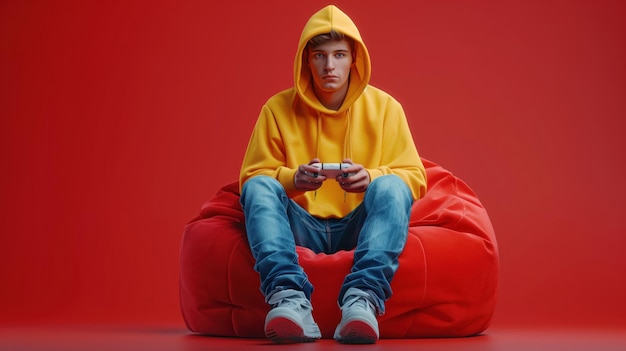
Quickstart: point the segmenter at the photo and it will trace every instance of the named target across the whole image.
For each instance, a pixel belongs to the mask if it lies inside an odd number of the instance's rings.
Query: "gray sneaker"
[[[379,330],[375,312],[375,308],[370,299],[369,294],[359,289],[354,288],[350,288],[346,293],[343,300],[343,304],[341,308],[342,314],[342,318],[334,333],[334,339],[342,343],[353,344],[374,344],[379,338]]]
[[[321,338],[321,333],[319,328],[313,319],[312,312],[312,307],[310,302],[302,291],[289,289],[275,292],[270,298],[268,302],[272,307],[265,320],[265,333],[267,337],[276,343],[288,343],[311,342]]]

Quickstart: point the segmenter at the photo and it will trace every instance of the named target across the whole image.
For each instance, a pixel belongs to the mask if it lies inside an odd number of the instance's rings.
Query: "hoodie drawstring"
[[[347,109],[346,112],[347,126],[346,135],[344,139],[343,150],[343,159],[338,161],[342,162],[346,158],[352,159],[352,149],[351,126],[352,123],[351,118],[351,109]],[[322,114],[319,110],[317,113],[317,126],[316,145],[315,158],[319,158],[320,148],[320,141],[319,141],[322,131]],[[344,202],[346,201],[347,193],[348,192],[344,191]],[[317,189],[314,192],[314,200],[316,199]]]
[[[347,125],[346,136],[344,140],[344,148],[343,146],[344,154],[344,158],[347,158],[352,159],[352,153],[351,126],[351,109],[346,110],[347,118]]]
[[[315,158],[319,158],[320,146],[320,138],[322,127],[322,116],[321,112],[318,111],[317,116],[317,126],[316,143],[316,147]],[[314,201],[316,200],[317,190],[317,188],[314,192]]]

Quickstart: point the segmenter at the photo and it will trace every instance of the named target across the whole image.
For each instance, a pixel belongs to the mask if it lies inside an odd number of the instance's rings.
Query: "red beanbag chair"
[[[424,159],[429,191],[413,205],[407,244],[400,258],[399,268],[391,284],[393,296],[386,304],[386,315],[379,317],[380,338],[452,337],[468,336],[480,333],[488,327],[495,309],[498,271],[498,253],[495,235],[486,211],[468,186],[443,168]],[[180,301],[183,318],[189,330],[197,333],[219,336],[264,337],[264,320],[269,309],[259,288],[260,278],[253,268],[254,262],[246,238],[243,214],[239,203],[238,182],[233,182],[226,185],[211,199],[203,205],[198,216],[184,228],[180,257]],[[331,338],[341,316],[337,303],[337,298],[341,284],[352,266],[353,251],[341,251],[334,254],[316,254],[304,247],[296,247],[300,262],[315,288],[312,297],[313,315],[321,330],[323,338]]]

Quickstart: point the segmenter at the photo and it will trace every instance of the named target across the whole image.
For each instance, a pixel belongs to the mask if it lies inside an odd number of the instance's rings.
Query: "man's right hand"
[[[320,163],[320,160],[318,158],[314,158],[307,164],[303,164],[299,166],[295,174],[294,179],[294,183],[297,190],[304,191],[309,191],[316,190],[322,186],[322,184],[326,179],[326,177],[318,173],[319,169],[311,165],[315,163]]]

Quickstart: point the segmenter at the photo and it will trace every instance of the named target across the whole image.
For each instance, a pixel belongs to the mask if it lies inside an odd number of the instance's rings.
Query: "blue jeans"
[[[368,292],[379,314],[384,314],[384,302],[392,296],[390,283],[398,267],[398,257],[404,248],[407,239],[410,214],[413,201],[411,191],[401,178],[394,175],[387,175],[376,178],[368,187],[362,203],[343,219],[323,219],[314,217],[287,196],[282,186],[276,179],[266,176],[257,176],[250,179],[244,184],[240,200],[245,216],[247,236],[253,256],[256,261],[254,268],[260,274],[261,284],[260,288],[267,301],[272,294],[283,289],[301,289],[310,300],[313,287],[297,260],[296,245],[306,247],[317,253],[331,254],[341,250],[355,250],[352,270],[345,278],[337,300],[341,306],[346,291],[353,287]]]

